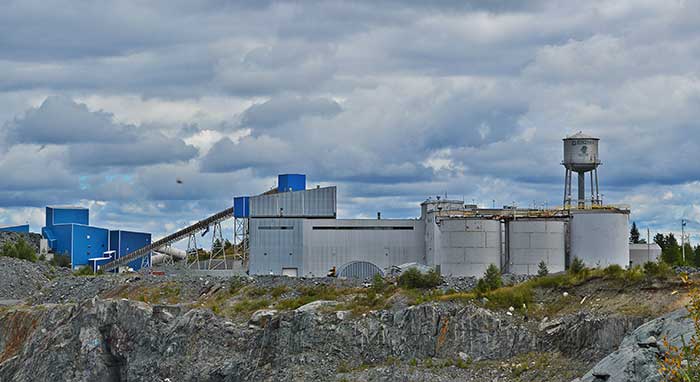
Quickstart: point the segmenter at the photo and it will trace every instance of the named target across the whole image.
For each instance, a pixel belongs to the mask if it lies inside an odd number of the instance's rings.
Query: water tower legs
[[[585,173],[583,172],[579,172],[578,175],[578,207],[581,209],[585,208]]]

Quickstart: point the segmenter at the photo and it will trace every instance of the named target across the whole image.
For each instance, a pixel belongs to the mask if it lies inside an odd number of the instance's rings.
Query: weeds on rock
[[[19,240],[14,243],[8,242],[5,243],[0,251],[0,256],[4,256],[36,262],[37,258],[36,254],[34,250],[24,239],[20,238]]]
[[[700,291],[696,288],[691,291],[691,301],[687,307],[690,317],[693,321],[695,332],[687,344],[684,339],[680,347],[670,345],[667,338],[663,339],[664,346],[667,350],[660,362],[659,368],[659,372],[663,380],[667,382],[694,382],[700,380]]]

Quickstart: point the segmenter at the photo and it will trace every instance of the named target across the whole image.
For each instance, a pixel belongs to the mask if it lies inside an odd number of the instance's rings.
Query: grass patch
[[[314,301],[323,300],[337,300],[341,294],[337,289],[326,285],[317,285],[319,286],[307,287],[301,287],[299,291],[301,293],[298,297],[282,300],[277,304],[277,308],[283,310],[293,310]]]

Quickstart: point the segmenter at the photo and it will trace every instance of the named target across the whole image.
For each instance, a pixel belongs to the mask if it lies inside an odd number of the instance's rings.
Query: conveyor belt
[[[181,240],[187,237],[191,234],[207,229],[210,225],[233,217],[233,207],[231,207],[172,234],[167,236],[116,260],[110,262],[100,267],[105,271],[111,271],[136,259],[142,258],[147,255],[152,251]]]

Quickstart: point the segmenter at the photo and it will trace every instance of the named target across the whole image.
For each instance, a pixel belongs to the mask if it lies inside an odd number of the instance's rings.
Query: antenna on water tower
[[[585,208],[586,203],[585,188],[585,174],[590,172],[591,196],[591,206],[602,205],[599,190],[597,168],[601,163],[598,156],[599,148],[599,138],[586,135],[579,131],[579,132],[563,139],[564,145],[564,159],[561,164],[566,167],[564,198],[564,209],[570,209],[572,204],[572,172],[578,173],[578,196],[577,205],[580,209]]]

